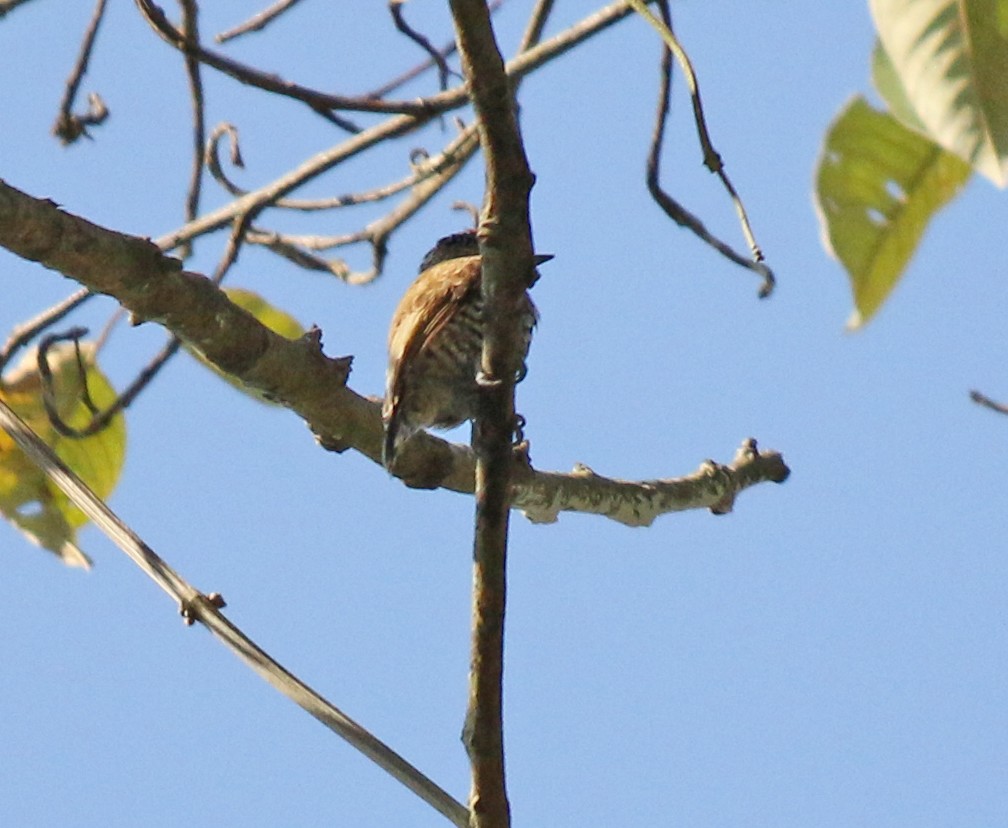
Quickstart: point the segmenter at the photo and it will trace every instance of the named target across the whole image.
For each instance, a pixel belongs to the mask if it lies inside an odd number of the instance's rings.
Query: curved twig
[[[49,335],[40,340],[37,356],[37,363],[41,383],[42,401],[50,422],[57,433],[73,439],[83,439],[98,433],[107,427],[115,417],[128,407],[178,350],[181,344],[177,338],[171,337],[166,345],[154,356],[122,394],[109,406],[103,410],[99,410],[91,398],[87,380],[87,369],[80,350],[80,339],[87,334],[87,328],[75,327],[64,333]],[[87,425],[79,428],[71,426],[63,419],[59,412],[52,373],[48,358],[49,351],[56,343],[73,341],[76,351],[76,358],[82,391],[81,400],[93,415]]]
[[[428,39],[422,34],[410,26],[403,15],[402,6],[405,0],[389,0],[389,10],[396,29],[420,47],[428,55],[431,62],[438,69],[439,87],[443,92],[447,87],[449,78],[452,74],[461,79],[461,75],[455,72],[449,67],[445,58],[439,50],[435,49]]]
[[[243,83],[305,103],[314,111],[351,133],[360,132],[360,128],[347,119],[335,114],[336,110],[393,114],[424,114],[427,108],[425,101],[389,101],[326,93],[283,79],[274,74],[264,72],[198,45],[191,49],[193,57]],[[187,46],[184,35],[169,22],[163,10],[150,0],[134,0],[147,21],[162,39],[177,49],[184,51]]]
[[[13,328],[7,340],[0,350],[0,374],[1,376],[14,354],[47,328],[60,320],[94,295],[88,288],[82,288],[60,302],[33,318]]]
[[[230,224],[234,217],[254,207],[267,206],[324,172],[382,142],[412,132],[442,112],[463,106],[468,100],[464,85],[424,99],[425,108],[420,114],[394,116],[349,138],[342,143],[319,154],[272,182],[159,238],[156,242],[162,250],[172,250],[188,239],[219,229]],[[523,52],[507,63],[506,68],[509,78],[516,82],[542,65],[560,56],[587,39],[631,14],[632,10],[623,0],[619,0],[591,15],[555,36]]]
[[[433,57],[429,58],[383,84],[379,87],[364,94],[364,98],[380,99],[419,76],[424,72],[439,65],[438,60]],[[454,53],[457,47],[454,38],[437,51],[440,61],[446,61],[447,57]],[[504,0],[493,0],[487,5],[492,16],[503,4]]]
[[[704,119],[697,81],[688,57],[672,32],[667,0],[662,0],[659,5],[663,20],[658,20],[640,0],[628,0],[634,8],[662,33],[664,45],[661,63],[661,77],[655,126],[649,151],[646,172],[646,184],[652,197],[669,218],[688,229],[732,262],[759,274],[764,280],[759,292],[760,299],[769,296],[775,284],[775,278],[754,238],[743,206],[724,170],[720,157],[711,144]],[[742,229],[752,252],[752,259],[746,258],[710,232],[703,222],[667,193],[660,185],[660,160],[669,108],[670,97],[671,59],[673,54],[678,59],[686,77],[693,104],[694,116],[706,166],[718,175],[728,192],[739,215]]]
[[[71,109],[79,91],[80,84],[86,71],[99,27],[104,15],[107,0],[97,0],[93,13],[83,37],[79,54],[66,84],[65,90],[59,106],[58,115],[51,132],[65,145],[71,144],[83,135],[88,136],[87,127],[101,125],[110,113],[97,92],[88,95],[89,109],[86,114],[72,114]]]
[[[310,270],[331,273],[349,284],[358,285],[369,283],[382,274],[388,239],[392,233],[418,211],[454,177],[473,156],[478,148],[477,129],[472,124],[453,140],[435,160],[413,178],[409,194],[394,208],[379,219],[356,231],[338,236],[295,235],[257,228],[248,230],[245,241],[262,246],[298,265]],[[351,271],[342,259],[328,259],[314,255],[312,251],[319,251],[352,245],[366,241],[372,245],[372,267],[365,271]]]
[[[334,209],[381,201],[415,186],[429,177],[454,167],[458,160],[458,148],[466,140],[461,136],[455,139],[436,156],[430,157],[422,150],[414,150],[411,154],[412,173],[404,178],[372,189],[330,197],[311,199],[281,198],[271,203],[270,207],[308,212]],[[241,169],[245,166],[240,150],[238,131],[231,123],[221,123],[211,133],[204,155],[206,165],[213,178],[232,195],[242,197],[251,192],[234,183],[224,172],[220,159],[220,141],[226,135],[229,140],[230,162]],[[344,236],[338,236],[332,241],[313,248],[322,249],[347,243]]]

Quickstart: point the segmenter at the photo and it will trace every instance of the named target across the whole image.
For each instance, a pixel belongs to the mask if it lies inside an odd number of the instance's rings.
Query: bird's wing
[[[389,360],[389,372],[383,414],[387,419],[398,402],[401,392],[403,369],[423,351],[449,321],[467,293],[472,290],[481,290],[479,278],[472,278],[472,269],[480,267],[479,257],[473,256],[447,260],[432,267],[412,284],[398,306],[392,320],[388,344]],[[401,320],[408,316],[413,323],[405,326]]]

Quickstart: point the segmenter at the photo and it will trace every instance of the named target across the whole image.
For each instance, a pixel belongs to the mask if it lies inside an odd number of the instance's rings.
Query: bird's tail
[[[384,431],[382,449],[382,464],[390,473],[394,462],[396,449],[401,441],[399,437],[400,431],[400,425],[398,411],[392,410],[390,414],[383,418],[384,422]]]

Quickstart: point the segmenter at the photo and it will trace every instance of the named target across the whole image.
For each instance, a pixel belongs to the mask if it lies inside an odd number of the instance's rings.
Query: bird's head
[[[452,259],[479,255],[479,244],[475,229],[452,234],[439,239],[435,246],[424,255],[419,268],[420,273],[441,262]],[[553,254],[535,254],[534,259],[536,267],[554,258]]]

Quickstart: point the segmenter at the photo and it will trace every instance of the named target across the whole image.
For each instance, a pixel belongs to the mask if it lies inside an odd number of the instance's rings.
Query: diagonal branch
[[[0,247],[60,272],[94,291],[110,295],[139,319],[151,319],[201,350],[212,362],[261,394],[283,403],[306,422],[324,447],[338,452],[353,448],[380,466],[382,431],[380,402],[358,395],[345,385],[350,359],[331,360],[321,354],[318,330],[299,341],[284,340],[233,304],[208,278],[182,271],[178,261],[163,255],[150,241],[107,230],[63,211],[51,201],[33,198],[0,181]],[[772,451],[734,470],[728,467],[700,488],[689,478],[637,483],[538,471],[516,457],[511,507],[526,510],[537,520],[554,519],[559,511],[576,511],[608,516],[630,525],[642,525],[637,519],[625,520],[614,499],[631,499],[655,514],[706,508],[717,510],[728,495],[765,481],[782,482],[788,471],[780,455]],[[475,462],[471,450],[422,433],[405,444],[397,461],[397,473],[408,485],[419,488],[443,488],[468,495],[474,492]]]
[[[15,442],[65,494],[85,514],[163,590],[176,601],[187,624],[198,621],[261,677],[366,756],[458,826],[464,827],[469,823],[466,808],[386,745],[274,660],[219,611],[226,605],[220,594],[205,595],[186,581],[131,529],[72,471],[53,452],[12,409],[0,399],[0,426]]]
[[[461,107],[469,103],[465,87],[461,85],[424,99],[415,113],[395,115],[346,139],[341,143],[315,156],[274,181],[190,222],[158,239],[157,244],[165,250],[173,249],[191,238],[228,226],[236,216],[255,213],[332,168],[387,140],[405,135],[419,128],[441,114]],[[633,11],[628,4],[620,0],[592,14],[555,36],[521,53],[506,64],[508,77],[515,82],[610,26],[626,18]]]
[[[294,6],[300,0],[279,0],[270,7],[254,15],[244,22],[230,29],[215,36],[215,41],[220,44],[245,34],[263,29],[285,12]]]

